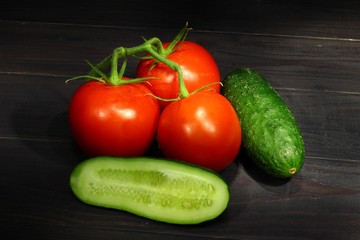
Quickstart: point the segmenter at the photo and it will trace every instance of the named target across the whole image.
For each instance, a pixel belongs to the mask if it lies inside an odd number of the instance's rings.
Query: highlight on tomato
[[[68,112],[70,127],[75,140],[84,153],[90,156],[108,155],[115,156],[127,156],[127,157],[144,155],[148,151],[154,140],[160,112],[158,101],[151,96],[151,91],[141,83],[127,84],[116,86],[94,80],[85,83],[77,89],[71,99]]]
[[[161,150],[166,158],[181,160],[217,171],[223,170],[233,162],[239,151],[242,139],[241,128],[240,123],[235,111],[232,106],[226,98],[220,94],[213,91],[200,91],[180,100],[173,102],[164,109],[160,117],[157,133],[158,143]]]
[[[220,82],[220,75],[218,66],[215,60],[210,53],[202,46],[194,42],[184,40],[186,34],[189,29],[185,28],[178,34],[172,42],[166,42],[161,45],[165,51],[161,54],[167,59],[179,65],[182,71],[186,88],[190,93],[206,85]],[[149,78],[144,84],[157,96],[164,99],[173,99],[179,97],[179,79],[177,71],[171,68],[167,65],[153,58],[144,58],[139,61],[136,71],[136,77],[141,78]],[[216,92],[220,92],[220,84],[212,84],[207,88],[212,89]],[[160,100],[160,108],[163,109],[171,102]]]

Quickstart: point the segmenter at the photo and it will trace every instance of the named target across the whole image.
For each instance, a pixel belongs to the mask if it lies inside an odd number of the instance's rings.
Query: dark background
[[[9,2],[0,8],[0,183],[2,191],[0,199],[0,222],[2,239],[187,239],[324,239],[360,239],[360,139],[360,1],[283,1],[279,0],[217,1],[120,1],[92,3],[85,1],[75,1],[68,3]],[[243,151],[230,167],[221,173],[231,186],[231,200],[226,212],[213,221],[193,226],[180,226],[161,223],[122,212],[85,205],[74,197],[68,185],[69,175],[73,167],[84,158],[72,140],[67,121],[67,109],[71,96],[82,81],[65,84],[65,79],[86,73],[88,69],[85,59],[95,63],[110,54],[113,48],[120,46],[130,47],[140,44],[143,36],[147,38],[156,36],[165,41],[171,40],[187,21],[192,29],[187,40],[198,42],[211,52],[219,66],[222,77],[235,68],[245,66],[258,70],[269,80],[291,109],[302,131],[306,150],[305,164],[301,172],[288,181],[271,178],[255,167]],[[131,60],[126,73],[131,76],[136,68],[136,60]]]

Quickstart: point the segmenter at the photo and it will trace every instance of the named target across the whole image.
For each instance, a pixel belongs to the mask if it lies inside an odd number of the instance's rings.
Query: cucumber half
[[[227,208],[229,200],[229,189],[228,185],[221,176],[212,171],[185,163],[169,160],[145,157],[133,158],[107,157],[95,157],[84,161],[78,164],[73,170],[70,177],[70,186],[74,194],[82,201],[90,205],[126,211],[136,215],[163,222],[177,224],[196,224],[216,218]]]

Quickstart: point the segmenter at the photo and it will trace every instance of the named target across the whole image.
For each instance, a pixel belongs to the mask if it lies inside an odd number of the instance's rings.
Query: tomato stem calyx
[[[193,29],[189,28],[188,29],[188,24],[187,21],[185,27],[181,29],[181,30],[175,37],[170,44],[166,47],[164,56],[166,57],[178,49],[182,44],[185,40],[187,36],[187,34]]]

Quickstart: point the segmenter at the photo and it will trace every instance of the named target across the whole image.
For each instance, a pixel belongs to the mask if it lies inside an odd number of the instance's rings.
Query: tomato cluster
[[[122,76],[118,76],[112,68],[113,78],[121,79],[115,84],[110,84],[102,78],[86,82],[74,93],[69,106],[69,115],[70,127],[76,142],[85,153],[90,156],[106,155],[132,157],[146,155],[155,141],[165,158],[174,159],[184,161],[218,171],[228,166],[236,157],[240,148],[242,137],[240,123],[235,111],[229,101],[220,94],[221,81],[218,67],[215,61],[208,51],[197,43],[183,40],[174,45],[173,42],[161,43],[164,49],[169,49],[169,44],[174,46],[162,56],[153,52],[154,46],[147,48],[148,52],[155,57],[146,57],[139,61],[133,81]],[[143,48],[133,48],[135,52]],[[93,68],[96,72],[100,72],[98,68]],[[126,53],[132,52],[130,48]],[[119,50],[120,54],[125,51]]]

